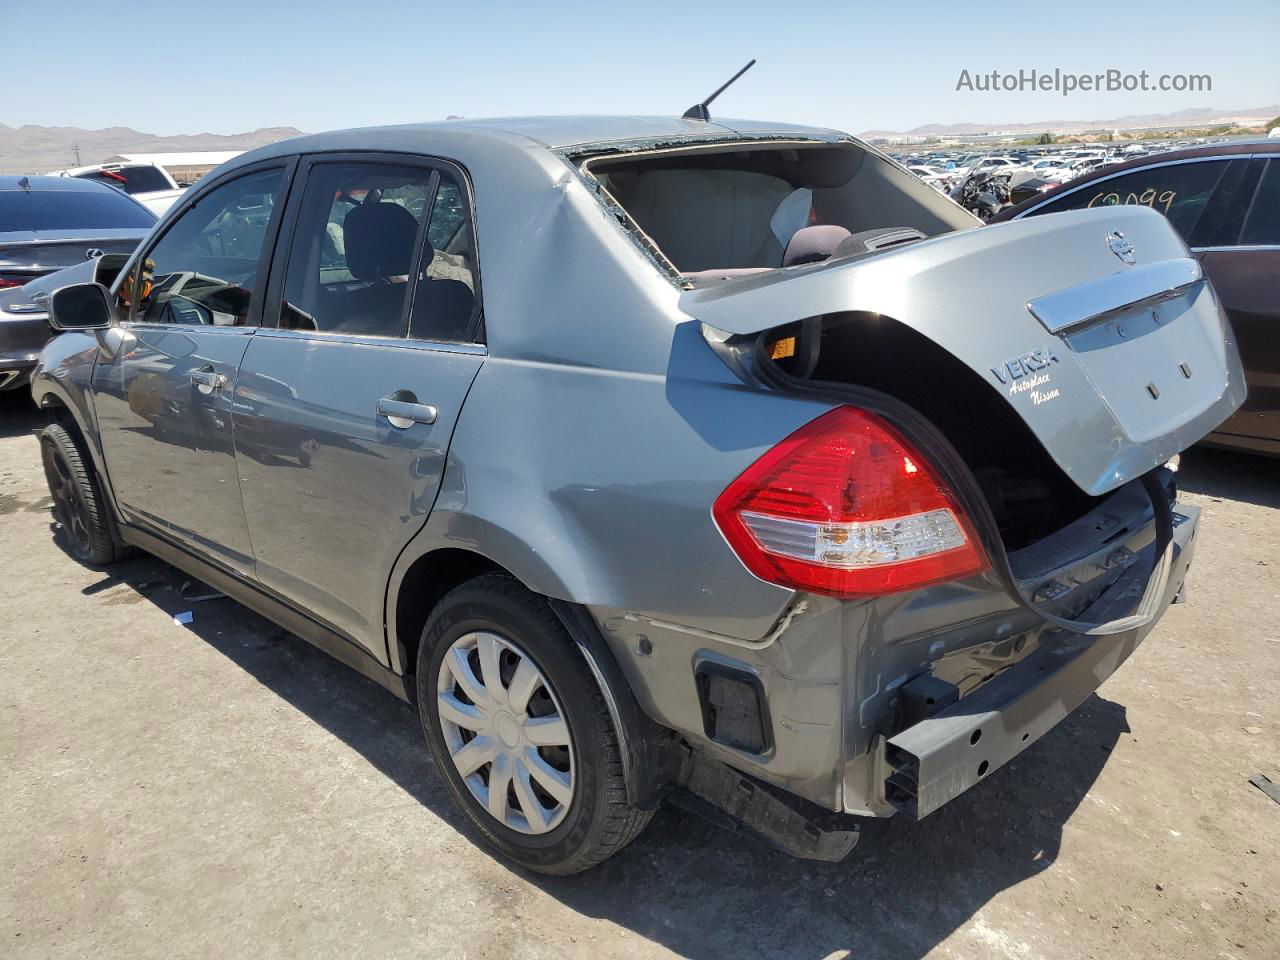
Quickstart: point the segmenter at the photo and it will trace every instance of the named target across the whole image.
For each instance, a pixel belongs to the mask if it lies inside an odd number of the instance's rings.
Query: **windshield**
[[[25,190],[0,191],[0,232],[54,231],[80,229],[105,229],[150,228],[156,219],[145,207],[118,192],[94,189],[91,193],[87,190],[59,190],[55,191]]]

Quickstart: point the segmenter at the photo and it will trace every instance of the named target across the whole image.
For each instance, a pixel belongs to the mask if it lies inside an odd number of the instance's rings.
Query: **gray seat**
[[[395,202],[379,201],[358,206],[348,212],[343,223],[343,237],[348,271],[358,280],[374,281],[367,286],[344,293],[336,306],[340,319],[334,329],[349,333],[380,336],[399,336],[403,334],[402,319],[407,282],[400,281],[411,273],[418,223],[408,210]]]
[[[467,284],[458,280],[428,277],[427,272],[434,257],[434,250],[429,239],[425,239],[422,259],[423,269],[418,281],[412,312],[409,336],[418,339],[456,341],[468,339],[474,303],[474,293]]]

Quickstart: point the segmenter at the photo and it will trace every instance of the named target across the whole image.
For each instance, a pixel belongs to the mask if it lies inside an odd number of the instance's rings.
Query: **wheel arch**
[[[488,520],[468,513],[440,510],[438,505],[423,530],[411,541],[396,562],[389,579],[385,602],[385,617],[388,661],[394,671],[405,675],[414,672],[414,653],[425,622],[436,602],[453,587],[484,572],[505,572],[532,592],[551,599],[573,599],[573,595],[543,554],[512,532]]]
[[[96,475],[106,501],[113,525],[120,523],[121,515],[105,462],[86,393],[68,386],[39,367],[33,377],[32,395],[34,401],[50,422],[56,422],[68,429],[82,446]]]
[[[601,632],[585,606],[541,592],[518,573],[473,548],[448,545],[418,553],[411,561],[400,563],[388,593],[387,618],[388,652],[393,670],[405,676],[414,672],[422,633],[433,609],[450,590],[486,573],[504,573],[532,592],[545,598],[587,664],[603,694],[619,739],[629,802],[641,809],[652,810],[661,798],[668,782],[664,729],[644,713]]]

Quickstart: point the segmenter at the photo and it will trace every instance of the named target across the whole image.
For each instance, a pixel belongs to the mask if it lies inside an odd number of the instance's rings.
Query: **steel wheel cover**
[[[443,659],[437,676],[437,709],[444,742],[456,770],[477,802],[502,825],[521,833],[535,835],[549,832],[562,822],[573,801],[575,789],[574,750],[568,724],[548,681],[533,660],[512,642],[492,632],[471,632],[453,641]]]

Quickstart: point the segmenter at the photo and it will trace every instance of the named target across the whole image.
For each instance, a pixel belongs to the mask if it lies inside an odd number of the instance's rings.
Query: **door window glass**
[[[243,176],[215,188],[181,216],[141,261],[142,273],[137,291],[138,301],[133,318],[140,321],[196,325],[246,326],[265,238],[285,172],[278,168]],[[133,288],[133,276],[122,288],[122,299],[127,300]]]
[[[1165,214],[1184,240],[1190,236],[1212,193],[1227,166],[1226,159],[1151,167],[1100,180],[1076,190],[1037,209],[1036,214],[1121,205],[1145,205]]]
[[[403,337],[422,224],[427,216],[437,176],[428,168],[375,163],[318,163],[310,172],[288,257],[280,318],[282,328],[391,337]]]
[[[1247,215],[1239,241],[1240,245],[1280,245],[1280,160],[1270,159],[1267,164]]]
[[[424,247],[423,267],[417,283],[412,304],[410,336],[415,338],[448,341],[470,339],[476,307],[473,234],[465,194],[453,176],[442,172],[427,229],[428,244]]]

